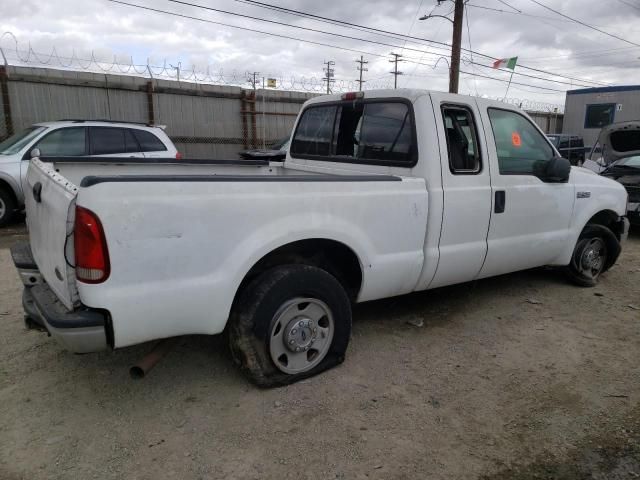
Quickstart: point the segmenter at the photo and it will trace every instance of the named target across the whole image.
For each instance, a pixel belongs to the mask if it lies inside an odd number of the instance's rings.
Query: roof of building
[[[597,87],[580,89],[570,90],[565,93],[568,95],[584,94],[599,93],[609,93],[631,91],[640,91],[640,85],[625,85],[621,86]]]

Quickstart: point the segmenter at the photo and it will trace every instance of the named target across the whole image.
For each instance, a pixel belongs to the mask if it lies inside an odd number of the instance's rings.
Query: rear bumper
[[[28,327],[39,326],[46,331],[69,350],[75,353],[86,353],[104,350],[108,347],[106,331],[107,331],[108,313],[82,306],[70,311],[58,300],[55,294],[41,278],[35,283],[30,279],[36,272],[39,276],[35,262],[26,255],[24,244],[11,248],[12,257],[25,286],[22,297],[23,308],[25,313],[25,321]]]

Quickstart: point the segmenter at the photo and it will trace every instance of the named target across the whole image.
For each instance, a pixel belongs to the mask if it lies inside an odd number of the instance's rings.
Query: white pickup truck
[[[217,334],[227,330],[233,358],[253,382],[263,386],[285,385],[343,362],[351,332],[351,304],[547,265],[562,266],[577,284],[591,286],[616,260],[629,228],[625,216],[627,195],[621,184],[574,166],[559,156],[541,130],[519,109],[503,103],[464,96],[414,90],[383,90],[318,97],[306,102],[298,118],[284,164],[212,161],[199,163],[96,159],[79,163],[33,159],[28,170],[26,204],[30,243],[13,248],[14,261],[25,284],[23,302],[28,323],[41,325],[76,353],[123,347],[155,339],[190,334]]]

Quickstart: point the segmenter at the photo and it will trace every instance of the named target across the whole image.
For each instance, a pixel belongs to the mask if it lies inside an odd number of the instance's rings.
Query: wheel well
[[[5,191],[9,194],[16,205],[18,204],[17,197],[12,187],[7,181],[0,179],[0,190]]]
[[[342,284],[352,301],[356,298],[360,290],[362,282],[362,270],[357,256],[349,247],[337,241],[325,239],[308,239],[290,243],[273,250],[258,261],[245,276],[236,294],[236,298],[246,285],[263,272],[278,265],[295,264],[304,264],[318,267],[332,274]]]
[[[620,234],[619,230],[618,225],[620,218],[614,211],[610,210],[602,210],[591,217],[585,226],[592,225],[600,225],[606,227],[614,233],[620,241]]]

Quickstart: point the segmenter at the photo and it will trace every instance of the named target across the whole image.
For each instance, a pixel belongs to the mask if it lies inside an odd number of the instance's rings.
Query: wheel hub
[[[584,268],[599,269],[602,261],[602,258],[599,251],[592,247],[588,249],[584,252],[582,264]]]
[[[287,325],[284,330],[283,339],[288,350],[292,352],[299,352],[309,350],[315,341],[317,336],[317,327],[313,319],[301,316],[299,316],[292,319]]]

